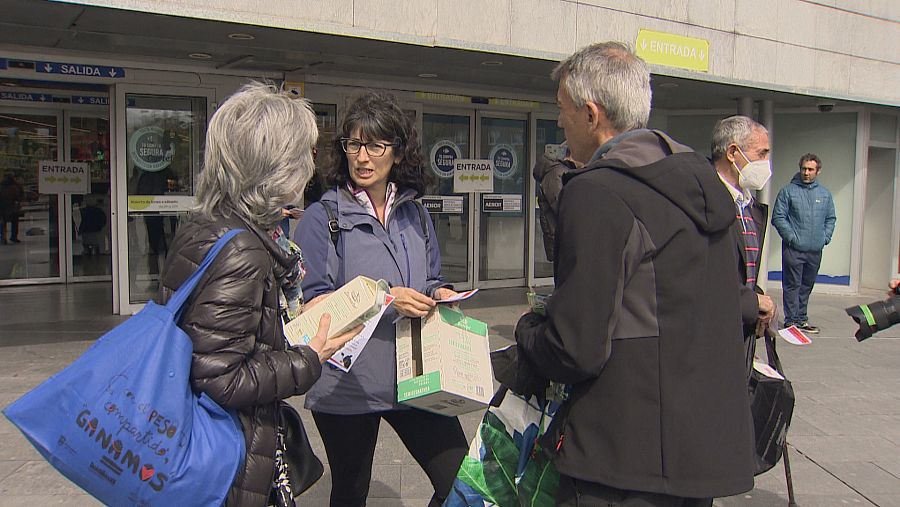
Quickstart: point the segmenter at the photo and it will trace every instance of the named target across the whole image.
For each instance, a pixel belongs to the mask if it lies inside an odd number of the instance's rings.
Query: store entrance
[[[436,177],[437,183],[431,194],[422,198],[434,221],[442,257],[442,272],[446,280],[461,288],[513,287],[526,285],[529,235],[530,150],[529,117],[518,113],[427,111],[422,115],[423,148],[430,167]],[[456,159],[472,159],[491,160],[494,164],[492,193],[455,192],[453,176]]]
[[[0,220],[3,226],[0,235],[0,285],[94,281],[110,281],[112,272],[110,229],[110,136],[108,107],[101,105],[81,105],[69,94],[33,93],[26,91],[5,94],[16,101],[0,101]],[[88,103],[108,104],[107,96],[95,94]],[[67,106],[48,107],[55,102]]]

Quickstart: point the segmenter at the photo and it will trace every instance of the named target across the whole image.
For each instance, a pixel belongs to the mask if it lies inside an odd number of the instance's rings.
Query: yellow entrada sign
[[[641,29],[639,32],[636,43],[636,53],[648,63],[705,72],[709,71],[709,44],[707,40]]]

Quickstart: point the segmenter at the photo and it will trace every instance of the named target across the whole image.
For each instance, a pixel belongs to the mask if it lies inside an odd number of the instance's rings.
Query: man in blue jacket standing
[[[808,333],[819,333],[819,328],[808,323],[807,311],[809,298],[819,270],[823,247],[830,243],[836,222],[835,209],[831,193],[816,181],[821,171],[821,161],[815,154],[807,153],[800,158],[800,170],[779,193],[774,205],[772,222],[782,239],[782,268],[783,303],[785,315],[784,327],[794,325]]]

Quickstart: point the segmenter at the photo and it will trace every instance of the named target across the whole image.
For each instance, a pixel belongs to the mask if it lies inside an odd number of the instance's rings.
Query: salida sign
[[[86,64],[78,64],[51,62],[35,62],[35,71],[39,73],[44,73],[91,77],[110,78],[124,78],[125,74],[124,68],[118,67],[90,65]]]

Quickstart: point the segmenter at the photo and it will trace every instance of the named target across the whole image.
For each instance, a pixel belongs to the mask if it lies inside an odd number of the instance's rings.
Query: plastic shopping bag
[[[460,468],[444,507],[525,507],[555,507],[559,475],[554,465],[541,450],[538,440],[555,414],[559,404],[554,401],[547,401],[534,396],[523,396],[501,387],[496,397],[503,397],[499,405],[488,408]]]

